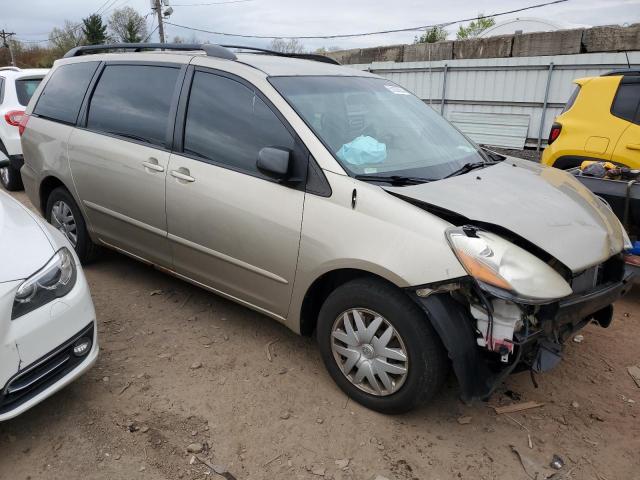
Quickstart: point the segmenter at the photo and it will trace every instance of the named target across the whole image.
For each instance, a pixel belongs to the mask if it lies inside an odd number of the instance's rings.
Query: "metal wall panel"
[[[487,113],[528,115],[530,119],[527,132],[527,144],[535,146],[539,139],[544,146],[553,120],[561,111],[564,104],[573,90],[573,80],[582,77],[597,76],[613,69],[627,67],[627,58],[624,53],[594,53],[590,54],[562,55],[557,56],[451,60],[427,62],[376,62],[365,65],[349,65],[350,67],[367,70],[400,84],[450,119],[453,112]],[[640,52],[628,52],[629,63],[633,66],[640,65]],[[441,108],[446,68],[446,89],[444,96],[444,109]],[[549,86],[546,101],[548,105],[544,109],[547,81]],[[497,129],[505,126],[494,126],[498,135]]]
[[[452,111],[448,115],[449,120],[459,129],[478,144],[489,145],[517,149],[521,149],[524,147],[530,120],[530,116],[525,114],[504,114],[485,112]]]

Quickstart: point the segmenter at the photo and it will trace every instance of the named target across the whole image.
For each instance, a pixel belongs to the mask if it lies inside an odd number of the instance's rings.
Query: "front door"
[[[628,166],[634,169],[640,169],[640,78],[632,76],[622,78],[611,109],[613,115],[628,121],[629,123],[617,141],[611,160]]]
[[[294,150],[294,162],[306,162],[294,136],[259,95],[248,85],[236,79],[203,70],[195,70],[186,106],[181,152],[172,154],[169,162],[166,188],[168,236],[173,251],[174,267],[178,273],[227,295],[273,315],[283,317],[287,314],[296,269],[305,191],[273,181],[256,169],[257,154],[263,147],[272,146]]]
[[[167,239],[165,203],[165,180],[170,153],[166,146],[170,138],[170,112],[176,110],[172,103],[177,102],[176,86],[181,72],[179,67],[133,64],[107,64],[102,71],[88,106],[85,126],[74,130],[69,141],[69,159],[76,189],[91,227],[101,241],[156,264],[171,267],[171,255]]]

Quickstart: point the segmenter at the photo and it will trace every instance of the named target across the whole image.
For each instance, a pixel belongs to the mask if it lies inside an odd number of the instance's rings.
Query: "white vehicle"
[[[94,307],[86,280],[73,248],[62,234],[5,193],[0,191],[0,421],[8,420],[29,409],[65,386],[89,369],[96,361],[98,354],[97,333]],[[0,153],[0,166],[6,166],[7,159]]]
[[[6,167],[0,168],[0,182],[5,189],[15,191],[23,188],[20,172],[23,163],[23,159],[19,133],[20,125],[26,107],[31,97],[48,71],[48,69],[22,69],[15,67],[1,67],[0,72],[0,152],[9,157],[10,165]]]

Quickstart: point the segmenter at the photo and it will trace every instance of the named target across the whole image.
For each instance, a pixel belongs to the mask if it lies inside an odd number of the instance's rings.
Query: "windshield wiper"
[[[379,175],[372,175],[362,174],[360,175],[355,175],[355,179],[366,181],[375,181],[387,183],[398,186],[409,185],[416,185],[429,182],[434,181],[434,179],[415,177],[396,175],[385,176]]]
[[[441,178],[444,179],[449,178],[460,175],[465,174],[473,170],[479,168],[483,168],[500,162],[498,161],[485,161],[481,162],[470,162],[465,164],[458,169]]]

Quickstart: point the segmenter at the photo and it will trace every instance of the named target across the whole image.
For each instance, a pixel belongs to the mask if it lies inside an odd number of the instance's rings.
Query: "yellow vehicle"
[[[575,80],[577,86],[568,101],[562,113],[556,119],[549,134],[548,145],[543,154],[541,163],[563,169],[579,166],[585,160],[608,161],[635,169],[640,169],[640,114],[638,107],[640,100],[640,70],[629,69],[610,72],[598,77],[588,77]]]

